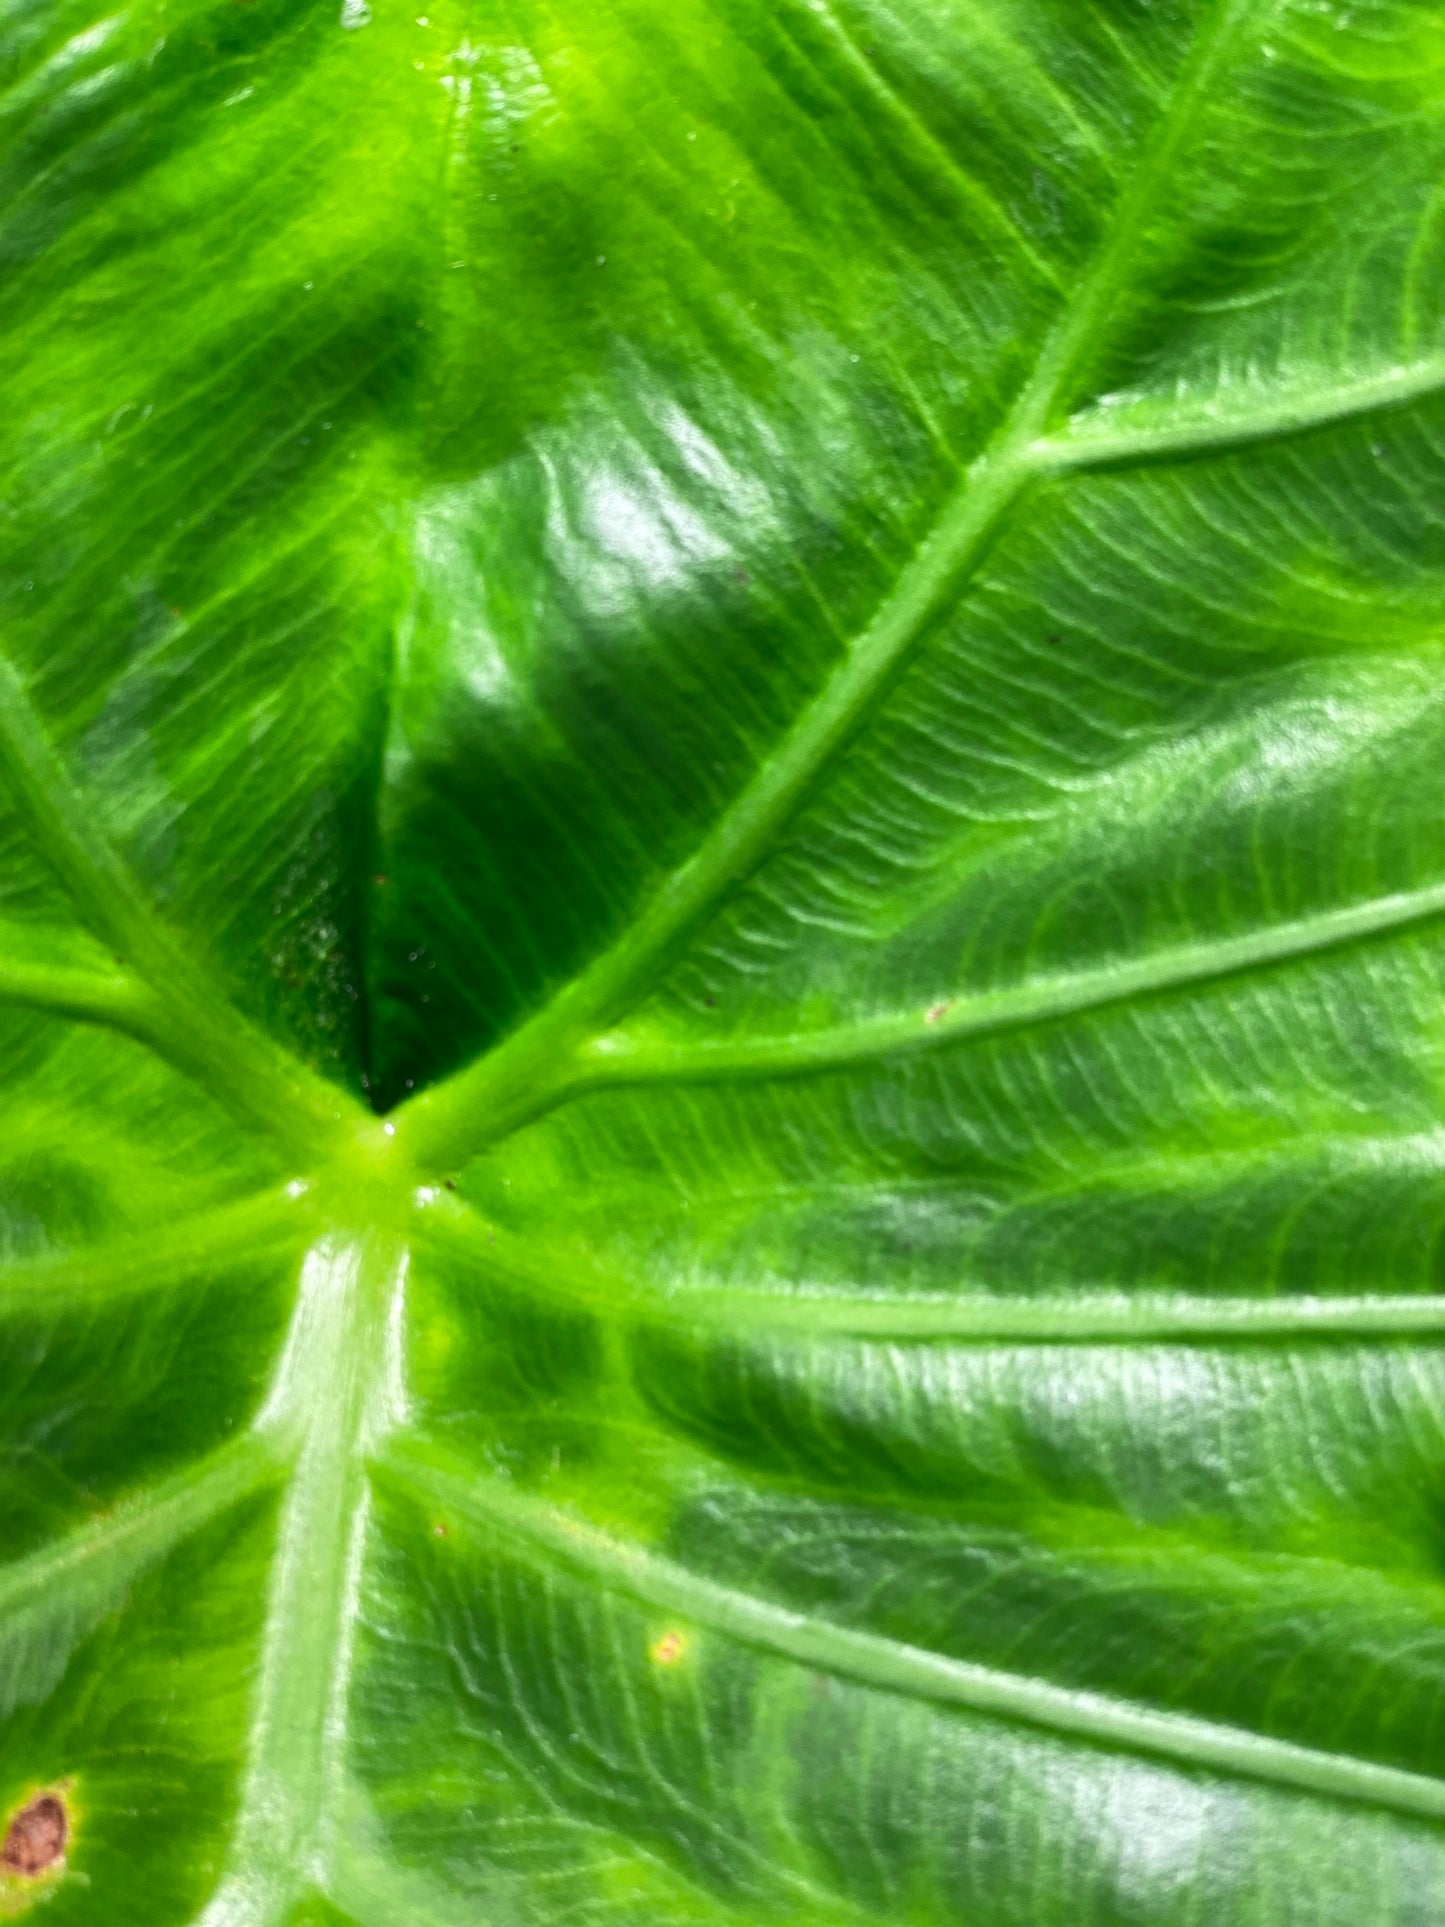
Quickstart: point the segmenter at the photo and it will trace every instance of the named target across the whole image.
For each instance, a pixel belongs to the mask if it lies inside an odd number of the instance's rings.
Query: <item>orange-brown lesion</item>
[[[0,1845],[0,1879],[5,1884],[41,1881],[62,1868],[71,1844],[73,1829],[73,1814],[68,1783],[31,1792],[10,1814]]]
[[[649,1650],[651,1659],[658,1666],[670,1666],[676,1664],[684,1655],[686,1648],[686,1641],[683,1634],[675,1629],[669,1629],[653,1642]]]

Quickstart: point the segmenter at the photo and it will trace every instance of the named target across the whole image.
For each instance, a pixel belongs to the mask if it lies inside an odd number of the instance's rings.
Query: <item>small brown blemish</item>
[[[928,1009],[925,1014],[925,1021],[929,1024],[936,1024],[953,1006],[954,1000],[946,1000],[935,1004]]]
[[[431,1528],[432,1535],[439,1538],[446,1538],[448,1535],[448,1529],[445,1522],[434,1522]]]
[[[64,1802],[54,1793],[42,1793],[33,1797],[12,1816],[0,1848],[0,1868],[6,1872],[32,1878],[48,1872],[63,1860],[69,1840],[69,1822]]]
[[[656,1640],[650,1648],[650,1655],[655,1664],[662,1666],[671,1666],[680,1659],[685,1649],[685,1642],[682,1634],[676,1630],[669,1630]]]

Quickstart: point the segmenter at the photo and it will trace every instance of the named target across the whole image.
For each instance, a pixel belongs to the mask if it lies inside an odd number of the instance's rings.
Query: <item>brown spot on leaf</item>
[[[0,1867],[8,1873],[34,1877],[49,1871],[64,1858],[69,1838],[69,1822],[64,1802],[55,1793],[42,1793],[33,1797],[12,1816],[0,1850]]]
[[[925,1012],[925,1021],[930,1025],[938,1022],[953,1006],[954,1000],[947,1000],[935,1004]]]
[[[682,1634],[676,1630],[669,1630],[653,1643],[650,1649],[650,1655],[655,1664],[666,1667],[675,1664],[683,1655],[686,1643]]]

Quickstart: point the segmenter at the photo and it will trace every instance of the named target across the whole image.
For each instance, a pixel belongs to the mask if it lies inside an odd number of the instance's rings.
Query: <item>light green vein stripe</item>
[[[1395,894],[1212,943],[1180,946],[1094,969],[937,1003],[929,1008],[806,1033],[740,1039],[717,1043],[662,1043],[617,1030],[600,1037],[578,1053],[574,1088],[667,1082],[686,1083],[805,1074],[840,1068],[881,1057],[1063,1018],[1133,998],[1221,978],[1406,928],[1445,913],[1445,882],[1413,892]]]
[[[1445,392],[1445,358],[1438,358],[1327,387],[1262,396],[1255,411],[1223,410],[1192,415],[1176,409],[1176,419],[1137,429],[1110,430],[1108,409],[1098,409],[1076,419],[1066,433],[1036,440],[1030,454],[1052,469],[1083,470],[1216,453],[1301,434]]]
[[[19,1004],[84,1021],[129,1028],[141,1021],[148,992],[133,973],[108,965],[102,953],[87,954],[93,947],[70,942],[66,933],[55,933],[9,920],[0,920],[0,1003]]]
[[[972,1712],[1028,1725],[1104,1748],[1144,1753],[1188,1769],[1259,1781],[1275,1787],[1435,1820],[1445,1819],[1445,1782],[1348,1755],[1329,1753],[1179,1713],[1156,1711],[1093,1692],[1079,1691],[953,1658],[799,1613],[712,1581],[655,1554],[622,1542],[420,1445],[394,1449],[386,1461],[409,1484],[509,1542],[522,1540],[593,1581],[599,1580],[651,1606],[807,1667],[853,1679],[874,1690],[966,1708]]]
[[[197,1272],[225,1274],[290,1245],[299,1249],[310,1223],[309,1191],[299,1185],[257,1195],[156,1230],[146,1230],[93,1247],[0,1266],[0,1316],[43,1309],[46,1315],[77,1305],[97,1305],[193,1279]]]
[[[733,1331],[763,1326],[807,1336],[907,1339],[1016,1340],[1023,1342],[1126,1341],[1157,1339],[1415,1335],[1445,1331],[1445,1296],[1262,1297],[1214,1298],[1187,1295],[1087,1293],[1026,1300],[981,1296],[899,1298],[682,1288],[659,1298],[659,1308],[669,1319],[721,1325]]]
[[[90,928],[150,979],[157,964],[171,965],[173,958],[161,956],[154,923],[132,880],[97,827],[94,812],[84,807],[44,730],[25,687],[8,658],[0,654],[0,750],[41,849],[65,883],[79,913]]]
[[[637,1319],[737,1333],[764,1328],[776,1336],[1056,1343],[1325,1336],[1366,1338],[1445,1333],[1445,1295],[1295,1295],[1083,1292],[1011,1299],[965,1290],[954,1296],[877,1295],[638,1283],[570,1250],[551,1251],[491,1225],[459,1199],[437,1197],[416,1218],[416,1235],[503,1288]]]
[[[283,1465],[275,1443],[250,1432],[175,1477],[122,1502],[99,1519],[63,1539],[0,1567],[0,1642],[5,1637],[5,1623],[23,1614],[54,1611],[88,1602],[103,1611],[131,1575],[167,1552],[176,1543],[265,1485],[279,1481]]]

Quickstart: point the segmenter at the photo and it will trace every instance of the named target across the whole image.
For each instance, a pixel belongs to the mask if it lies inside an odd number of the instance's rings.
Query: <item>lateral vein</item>
[[[964,1289],[953,1295],[822,1291],[636,1282],[573,1250],[549,1251],[489,1224],[464,1201],[438,1200],[416,1220],[417,1236],[467,1262],[496,1284],[583,1307],[681,1327],[732,1333],[759,1326],[774,1335],[843,1339],[944,1340],[1038,1344],[1115,1343],[1128,1341],[1330,1336],[1384,1339],[1445,1331],[1445,1296],[1437,1294],[1306,1294],[1077,1291],[1014,1297]]]
[[[1011,1299],[995,1294],[895,1296],[684,1287],[657,1297],[666,1318],[736,1330],[743,1324],[812,1337],[906,1340],[955,1339],[1055,1344],[1180,1339],[1244,1339],[1325,1336],[1390,1338],[1445,1331],[1445,1296],[1424,1294],[1338,1297],[1245,1295],[1210,1297],[1192,1294],[1090,1292]]]
[[[1139,997],[1233,976],[1406,929],[1445,914],[1445,883],[1373,899],[1212,943],[1185,945],[1083,971],[940,1001],[923,1008],[810,1032],[743,1038],[717,1043],[671,1043],[617,1030],[598,1037],[576,1053],[572,1090],[659,1083],[700,1083],[815,1074],[1062,1019]]]
[[[0,1621],[9,1625],[23,1616],[58,1611],[86,1588],[101,1610],[133,1574],[208,1521],[281,1476],[282,1461],[271,1441],[247,1433],[173,1478],[118,1503],[112,1510],[57,1542],[20,1557],[0,1569]]]
[[[37,928],[12,919],[0,919],[0,1003],[17,1004],[86,1022],[128,1028],[143,1021],[146,987],[134,974],[115,965],[93,946],[69,942],[68,934]]]
[[[246,1019],[162,925],[127,867],[103,834],[48,737],[14,664],[0,653],[0,754],[40,849],[59,875],[85,925],[142,980],[139,987],[125,974],[77,1014],[135,1034],[213,1093],[242,1121],[310,1155],[320,1137],[329,1139],[359,1106]]]
[[[192,1215],[161,1229],[134,1233],[98,1247],[0,1264],[0,1315],[42,1307],[47,1314],[73,1306],[161,1290],[192,1275],[197,1267],[250,1258],[294,1244],[303,1234],[310,1192],[295,1184]]]
[[[806,1667],[845,1677],[877,1691],[958,1707],[992,1718],[1016,1722],[1113,1750],[1142,1753],[1181,1767],[1247,1779],[1307,1794],[1434,1820],[1445,1818],[1445,1781],[1343,1754],[1334,1754],[1189,1715],[1148,1707],[963,1660],[816,1618],[707,1579],[664,1557],[616,1539],[497,1480],[414,1444],[392,1449],[385,1461],[408,1485],[493,1531],[498,1529],[589,1578],[718,1633]]]
[[[1108,429],[1108,411],[1100,408],[1075,420],[1063,434],[1037,439],[1030,452],[1037,461],[1053,470],[1078,472],[1223,453],[1269,441],[1296,437],[1339,423],[1398,408],[1445,392],[1445,358],[1437,358],[1327,387],[1263,397],[1255,412],[1207,410],[1154,426],[1119,430]]]

